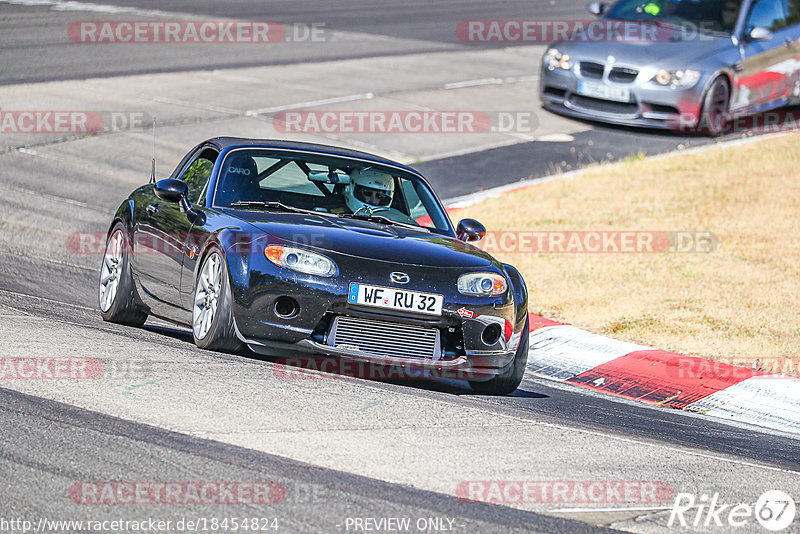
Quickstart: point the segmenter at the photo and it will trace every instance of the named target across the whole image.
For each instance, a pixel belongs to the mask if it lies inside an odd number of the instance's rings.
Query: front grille
[[[632,114],[638,112],[638,105],[635,103],[625,103],[599,99],[573,94],[568,101],[575,106],[591,110],[608,113],[623,114]]]
[[[356,349],[374,355],[407,358],[424,358],[438,360],[441,356],[440,330],[434,328],[346,316],[336,316],[333,321],[326,341],[329,346]]]
[[[589,78],[602,79],[604,71],[604,66],[601,64],[590,62],[583,61],[579,63],[580,74],[584,77]]]
[[[619,83],[631,83],[635,80],[638,75],[638,70],[621,67],[616,67],[611,69],[609,73],[608,80]]]

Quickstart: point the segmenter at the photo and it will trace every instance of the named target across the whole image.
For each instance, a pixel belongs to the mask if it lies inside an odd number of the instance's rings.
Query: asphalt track
[[[247,66],[288,65],[371,57],[400,57],[416,54],[454,51],[500,49],[517,44],[465,43],[459,40],[454,29],[460,21],[491,19],[579,19],[588,17],[582,3],[560,3],[544,0],[503,2],[388,2],[356,0],[307,3],[271,2],[267,5],[246,0],[225,3],[204,1],[156,2],[124,1],[109,3],[66,2],[62,0],[1,0],[0,5],[0,85],[206,69],[242,68]],[[641,154],[650,155],[717,141],[700,135],[683,135],[655,130],[633,130],[571,120],[571,142],[520,143],[491,150],[479,150],[419,163],[417,167],[432,181],[440,195],[446,198],[489,187]],[[266,20],[323,28],[325,43],[293,42],[267,45],[143,44],[89,44],[72,42],[64,28],[75,22],[88,21],[153,20]],[[732,128],[719,141],[753,134],[749,128]],[[552,114],[536,108],[537,121],[544,123],[552,122]],[[518,75],[534,74],[538,69],[534,59],[524,72],[513,72]],[[462,178],[455,185],[450,178],[456,174]],[[338,76],[351,76],[345,69]],[[10,108],[0,100],[0,109]]]
[[[545,0],[468,2],[436,1],[387,2],[378,0],[327,0],[316,2],[279,1],[266,3],[243,0],[229,2],[195,1],[166,2],[148,1],[94,2],[99,5],[111,4],[133,10],[129,12],[107,9],[94,12],[70,8],[61,0],[45,0],[44,5],[10,5],[5,0],[0,5],[0,16],[4,29],[0,38],[0,83],[59,80],[89,77],[215,68],[284,64],[424,52],[502,45],[464,44],[456,37],[455,26],[462,20],[508,18],[572,18],[586,14],[578,3],[556,3]],[[321,47],[302,43],[289,43],[285,46],[153,45],[87,45],[73,43],[62,28],[65,23],[88,20],[151,20],[155,19],[200,20],[268,20],[290,25],[295,23],[316,26],[345,35]],[[357,44],[347,34],[357,35],[367,45]],[[22,4],[29,1],[13,0]]]
[[[146,374],[86,382],[7,380],[0,391],[1,462],[0,509],[4,518],[81,519],[251,515],[279,517],[285,532],[342,532],[347,517],[453,517],[461,532],[589,532],[598,524],[638,532],[666,532],[664,512],[652,508],[609,510],[559,511],[565,503],[511,503],[507,506],[466,503],[455,498],[456,484],[465,480],[666,480],[676,491],[722,493],[729,502],[753,502],[768,488],[800,493],[800,440],[793,436],[617,400],[528,377],[514,395],[502,398],[476,396],[459,383],[381,382],[349,379],[285,380],[277,363],[250,354],[226,355],[198,351],[185,331],[154,320],[140,330],[103,323],[95,310],[98,254],[75,254],[64,244],[75,231],[103,232],[115,207],[146,175],[147,134],[116,134],[85,138],[6,140],[0,159],[0,346],[3,356],[93,356],[116,362],[147,361]],[[145,57],[139,52],[68,49],[57,39],[47,40],[54,23],[106,16],[0,3],[1,40],[13,40],[16,48],[2,47],[2,81],[9,83],[249,65],[301,64],[312,59],[301,50],[286,50],[284,56],[234,58],[168,50]],[[708,140],[579,124],[568,132],[575,142],[526,142],[417,162],[445,197],[563,168],[701,143]],[[333,3],[309,9],[296,2],[271,3],[269,18],[288,22],[321,21],[333,29],[387,37],[368,51],[348,45],[312,56],[314,60],[430,53],[462,47],[446,30],[463,18],[530,17],[532,3]],[[270,508],[222,507],[217,505],[98,507],[74,504],[67,495],[77,481],[275,480],[288,488],[287,502]],[[195,109],[175,118],[159,142],[160,160],[173,161],[192,143],[184,139],[214,130],[218,122],[203,122]],[[264,18],[250,3],[170,2],[169,9],[201,17]],[[580,8],[539,7],[553,18],[580,15]],[[52,86],[24,86],[23,93],[43,99]],[[138,9],[166,9],[157,3],[129,2]],[[108,158],[125,150],[136,155],[127,160]],[[456,187],[451,176],[463,177]]]
[[[458,518],[453,527],[465,531],[498,532],[537,530],[551,532],[603,532],[607,530],[577,522],[489,504],[468,503],[453,497],[311,466],[285,458],[208,440],[203,440],[0,388],[0,425],[15,432],[8,433],[0,446],[0,472],[7,482],[3,497],[3,516],[8,517],[104,521],[117,519],[119,513],[101,505],[75,513],[72,502],[64,503],[64,493],[75,481],[126,480],[134,470],[142,480],[183,480],[188,472],[197,480],[212,482],[233,480],[269,482],[282,485],[286,497],[268,506],[248,505],[231,505],[224,511],[227,517],[255,517],[278,521],[279,531],[321,532],[346,529],[344,520],[356,510],[364,517]],[[191,505],[182,508],[176,507],[156,513],[158,521],[196,520],[203,517],[215,517],[214,506]],[[132,504],[125,517],[140,520],[152,517],[147,504]],[[61,454],[53,455],[51,445],[58,442]],[[30,441],[30,436],[47,436],[37,444]]]

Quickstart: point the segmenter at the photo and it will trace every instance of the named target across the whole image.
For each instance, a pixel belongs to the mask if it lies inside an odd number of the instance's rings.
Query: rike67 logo
[[[719,493],[715,493],[710,497],[704,494],[697,499],[692,493],[677,493],[672,507],[667,526],[693,530],[715,528],[723,528],[727,531],[731,529],[744,527],[748,531],[752,531],[756,522],[769,531],[777,532],[787,529],[793,522],[796,515],[796,503],[788,493],[778,490],[770,490],[761,495],[755,504],[745,503],[733,505],[721,503]]]

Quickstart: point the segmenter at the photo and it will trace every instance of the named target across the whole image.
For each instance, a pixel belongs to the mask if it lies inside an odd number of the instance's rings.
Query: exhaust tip
[[[490,346],[496,344],[499,340],[502,334],[501,327],[497,324],[492,324],[485,327],[481,335],[481,339],[484,344]]]

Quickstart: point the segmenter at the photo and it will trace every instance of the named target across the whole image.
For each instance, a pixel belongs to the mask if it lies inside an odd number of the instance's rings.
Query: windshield
[[[309,211],[334,217],[352,217],[384,224],[405,225],[448,234],[452,231],[447,215],[427,185],[412,174],[390,167],[384,167],[346,158],[321,155],[246,148],[233,150],[227,154],[221,164],[213,203],[216,206],[244,210]]]
[[[729,34],[733,31],[739,12],[741,0],[643,0],[621,0],[608,11],[605,17],[609,19],[628,21],[648,21],[667,24],[680,27],[688,27],[702,32],[707,31],[723,32]]]

